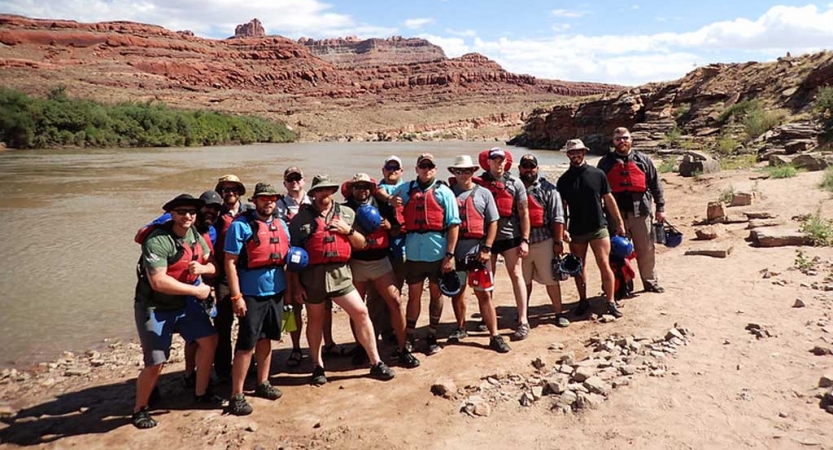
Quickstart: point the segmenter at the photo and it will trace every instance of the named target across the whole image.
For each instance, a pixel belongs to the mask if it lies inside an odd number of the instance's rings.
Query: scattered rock
[[[546,364],[542,359],[541,357],[537,357],[536,359],[532,361],[532,363],[533,367],[537,370],[541,370],[545,368],[546,368]]]
[[[779,219],[751,219],[747,225],[747,229],[753,229],[765,227],[775,227],[784,225],[783,221]]]
[[[16,415],[16,411],[10,406],[6,405],[0,405],[0,419],[8,419],[12,418]]]
[[[774,337],[775,335],[769,328],[769,327],[754,323],[750,323],[744,328],[752,334],[756,336],[756,338],[761,339],[768,337]]]
[[[534,401],[533,397],[530,393],[524,392],[521,396],[519,400],[520,405],[524,407],[528,407],[532,405]]]
[[[665,336],[665,340],[669,341],[675,338],[682,340],[684,339],[684,336],[676,328],[673,328],[669,329]]]
[[[712,240],[718,238],[718,229],[714,226],[709,226],[695,230],[695,233],[698,240]]]
[[[751,220],[756,219],[771,219],[776,217],[772,213],[765,211],[749,211],[742,213],[748,217],[747,218]]]
[[[250,432],[255,432],[258,430],[258,426],[256,422],[251,422],[245,427],[245,431]],[[320,422],[316,424],[317,426],[313,428],[321,427],[320,426]]]
[[[572,378],[573,380],[580,383],[595,375],[595,371],[593,368],[580,366],[576,370]]]
[[[753,204],[754,194],[749,192],[734,192],[729,207],[748,206]]]
[[[814,355],[819,356],[833,355],[833,350],[827,347],[819,346],[815,346],[814,348],[810,350]]]
[[[683,160],[680,164],[679,169],[679,174],[684,177],[691,177],[698,173],[703,175],[708,174],[715,173],[720,171],[720,163],[706,154],[692,155],[690,150],[684,155]]]
[[[553,351],[558,351],[563,350],[564,346],[563,344],[559,343],[555,342],[557,343],[553,343],[548,346],[548,350]]]
[[[485,402],[481,402],[474,405],[473,412],[474,415],[482,417],[489,417],[492,411],[490,404]]]
[[[585,380],[583,384],[591,393],[606,395],[609,391],[609,386],[599,377],[594,376]]]
[[[805,302],[800,299],[796,299],[794,304],[793,307],[794,308],[803,308],[806,306]]]
[[[89,374],[92,371],[88,368],[84,367],[79,367],[81,368],[70,368],[65,371],[64,375],[67,376],[81,376]]]
[[[438,379],[431,387],[431,391],[434,395],[441,396],[445,398],[449,398],[453,397],[457,390],[457,387],[455,383],[449,379]]]
[[[599,322],[604,323],[609,323],[614,322],[618,319],[612,315],[607,314],[603,314],[599,320]]]
[[[765,227],[751,230],[750,235],[750,239],[759,247],[799,246],[804,245],[809,245],[810,241],[807,234],[795,229],[775,227]]]
[[[809,171],[818,171],[825,170],[830,164],[827,159],[820,154],[816,153],[814,154],[803,154],[796,157],[792,160],[792,165],[799,168],[802,168]]]
[[[833,387],[833,374],[824,374],[826,375],[821,376],[819,382],[819,387],[824,388]]]
[[[712,223],[720,222],[725,218],[725,213],[722,202],[709,202],[707,209],[707,222]]]
[[[687,250],[684,254],[691,256],[698,255],[719,258],[727,258],[733,250],[733,244],[726,242],[722,243],[719,243],[704,245]]]

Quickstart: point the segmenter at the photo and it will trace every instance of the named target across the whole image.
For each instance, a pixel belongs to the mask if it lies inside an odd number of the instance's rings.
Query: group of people
[[[441,351],[437,330],[447,295],[451,299],[456,325],[446,342],[457,342],[468,337],[465,300],[469,286],[478,300],[482,321],[476,328],[489,334],[489,348],[501,354],[511,350],[498,331],[493,276],[499,255],[504,260],[517,310],[512,340],[523,340],[529,336],[528,304],[534,282],[544,285],[555,312],[555,326],[566,327],[570,323],[562,307],[560,281],[567,279],[559,265],[569,254],[581,262],[573,271],[580,301],[572,316],[588,313],[585,260],[589,246],[600,270],[608,315],[622,316],[614,294],[615,276],[610,264],[611,236],[630,236],[645,291],[662,293],[655,271],[652,218],[664,220],[664,195],[654,166],[648,157],[632,150],[629,130],[617,127],[613,135],[614,149],[593,168],[584,161],[589,149],[577,138],[564,147],[571,166],[554,184],[540,175],[537,157],[528,153],[519,159],[518,177],[511,174],[512,155],[500,147],[481,152],[476,165],[470,155],[458,155],[447,169],[451,178],[440,180],[437,158],[427,153],[416,158],[416,179],[405,181],[403,160],[393,155],[384,161],[380,182],[363,172],[342,183],[316,174],[307,190],[305,174],[298,166],[285,169],[282,194],[270,183],[257,183],[249,199],[252,205],[242,202],[248,189],[234,174],[221,177],[214,188],[197,197],[183,193],[164,204],[165,214],[141,229],[135,239],[141,246],[134,309],[145,365],[138,378],[132,423],[139,429],[157,425],[148,410],[161,369],[169,356],[174,331],[185,339],[186,380],[194,387],[196,403],[220,408],[226,401],[211,390],[212,376],[232,383],[227,412],[238,416],[253,412],[244,392],[244,380],[252,371],[257,379],[253,396],[274,400],[282,395],[269,381],[273,340],[280,340],[285,323],[294,322],[287,366],[298,366],[304,358],[299,337],[305,324],[313,385],[327,383],[323,356],[344,354],[332,335],[332,304],[347,312],[356,343],[352,362],[370,365],[370,376],[380,380],[394,379],[394,371],[381,359],[377,342],[380,335],[397,343],[392,359],[403,368],[418,368],[417,347],[427,356]],[[429,297],[427,333],[416,338],[426,279]],[[232,350],[232,324],[237,318],[238,333]],[[407,283],[407,303],[400,303],[400,294]],[[335,202],[340,189],[345,202]]]

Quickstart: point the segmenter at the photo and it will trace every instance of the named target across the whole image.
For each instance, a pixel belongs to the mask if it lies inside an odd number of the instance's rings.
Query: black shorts
[[[520,246],[521,242],[521,238],[519,237],[517,238],[501,240],[498,240],[494,242],[491,248],[491,254],[494,255],[501,254],[510,249]]]
[[[262,339],[281,340],[281,323],[283,307],[283,292],[277,295],[269,296],[243,296],[247,309],[246,316],[238,319],[239,323],[238,337],[235,349],[237,351],[249,351],[254,349],[258,341]]]

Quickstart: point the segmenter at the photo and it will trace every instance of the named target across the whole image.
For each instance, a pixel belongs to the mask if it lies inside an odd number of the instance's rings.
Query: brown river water
[[[0,195],[0,343],[0,366],[24,366],[55,359],[63,350],[80,351],[103,346],[105,338],[130,339],[136,337],[132,308],[136,263],[141,249],[132,240],[137,229],[162,213],[161,205],[183,191],[196,196],[213,186],[222,174],[235,173],[246,184],[249,194],[258,181],[272,182],[282,192],[282,172],[288,165],[299,165],[307,177],[307,187],[315,173],[326,173],[341,181],[363,171],[378,179],[384,159],[392,153],[403,158],[406,179],[413,179],[416,157],[422,152],[433,152],[440,166],[438,176],[445,178],[456,154],[470,154],[476,161],[477,153],[495,144],[471,142],[422,142],[418,143],[308,143],[197,148],[131,149],[74,149],[0,152],[0,185],[5,186]],[[557,166],[567,161],[562,153],[542,150],[534,152],[542,165]],[[517,160],[527,149],[510,149]]]

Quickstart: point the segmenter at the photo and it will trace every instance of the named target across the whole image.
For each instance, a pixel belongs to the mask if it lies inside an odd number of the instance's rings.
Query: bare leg
[[[243,393],[243,388],[246,376],[251,363],[251,360],[254,349],[250,350],[236,350],[232,367],[232,396]]]
[[[465,323],[467,308],[465,300],[468,286],[464,285],[460,293],[453,297],[451,300],[457,326],[461,329],[465,329]]]
[[[332,308],[326,306],[326,300],[325,303],[325,308],[322,325],[324,343],[328,346],[335,345],[332,332],[333,315]]]
[[[614,295],[615,277],[609,263],[609,255],[611,247],[610,240],[609,238],[604,238],[602,239],[597,239],[590,242],[590,246],[593,252],[601,274],[603,286],[607,299],[607,303],[614,303]]]
[[[293,349],[300,349],[301,347],[300,342],[303,325],[302,314],[303,306],[293,305],[293,312],[297,329],[290,333],[291,340]]]
[[[546,290],[551,302],[553,305],[555,314],[562,314],[562,301],[561,297],[560,284],[556,282],[556,284],[546,286]]]
[[[480,312],[491,336],[497,336],[497,321],[495,308],[492,299],[492,293],[489,291],[484,291],[474,290],[475,294],[478,300]]]
[[[187,377],[193,374],[196,368],[196,363],[197,349],[198,345],[195,341],[191,343],[186,343],[184,350],[185,368],[184,372]],[[210,371],[210,365],[209,368]]]
[[[418,321],[421,311],[421,296],[424,283],[416,283],[414,284],[409,284],[408,300],[406,313],[407,327],[407,332],[410,338],[413,339],[415,332],[416,324]]]
[[[400,291],[396,286],[396,280],[393,272],[389,272],[374,280],[374,286],[385,302],[390,312],[390,323],[397,337],[398,349],[404,349],[406,342],[406,331],[405,312],[399,300]]]
[[[580,277],[575,277],[575,281],[580,300],[586,300],[587,296],[586,291],[586,259],[588,244],[586,243],[576,243],[572,242],[569,244],[570,248],[570,252],[578,257],[582,263],[582,271]]]
[[[518,253],[518,248],[512,248],[503,253],[508,275],[512,284],[514,296],[518,313],[518,324],[528,324],[527,309],[527,297],[526,286],[523,279],[522,268],[522,260]]]
[[[136,402],[134,408],[134,412],[137,412],[148,405],[149,398],[158,379],[158,378],[162,371],[164,364],[165,363],[143,368],[138,377],[137,378],[137,387]]]
[[[257,362],[257,376],[258,384],[262,384],[268,380],[271,365],[272,349],[272,344],[270,339],[259,339],[256,345],[255,354]]]
[[[359,342],[366,351],[372,365],[374,365],[380,361],[375,338],[375,333],[369,317],[368,309],[355,289],[347,294],[339,297],[333,298],[333,302],[337,304],[346,311],[356,326],[356,334]]]
[[[196,376],[195,391],[196,395],[204,395],[208,386],[210,380],[211,370],[214,360],[215,352],[218,342],[218,334],[213,334],[203,338],[197,339],[194,345],[196,372]]]
[[[429,307],[429,335],[436,336],[436,330],[442,315],[443,307],[443,299],[442,294],[437,283],[433,281],[429,281],[429,294],[430,298]]]
[[[315,366],[323,367],[323,362],[321,354],[322,331],[326,307],[325,302],[316,304],[310,303],[305,304],[308,316],[307,330],[306,334],[309,347],[310,356]]]

